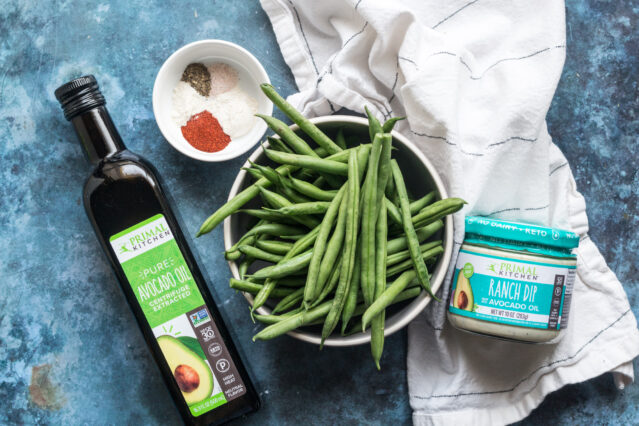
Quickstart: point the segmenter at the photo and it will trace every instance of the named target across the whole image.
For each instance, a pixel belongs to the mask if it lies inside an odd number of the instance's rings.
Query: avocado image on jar
[[[177,339],[171,336],[165,335],[157,338],[159,345],[166,359],[178,385],[188,405],[192,405],[205,399],[211,395],[214,385],[212,372],[206,362],[198,355]]]
[[[459,270],[458,277],[456,287],[454,295],[453,306],[459,309],[465,310],[469,312],[473,310],[474,304],[474,299],[471,284],[470,286],[470,281],[464,274],[462,270]]]

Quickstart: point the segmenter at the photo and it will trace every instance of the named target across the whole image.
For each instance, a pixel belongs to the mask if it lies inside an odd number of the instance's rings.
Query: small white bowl
[[[267,127],[263,121],[255,117],[251,130],[241,137],[235,138],[223,150],[216,152],[204,152],[196,149],[185,140],[178,125],[174,121],[171,116],[173,90],[180,80],[184,70],[189,64],[199,62],[206,64],[221,62],[230,65],[238,71],[240,88],[258,101],[257,113],[268,115],[272,114],[273,105],[260,89],[260,83],[271,83],[269,78],[260,62],[247,50],[233,43],[221,40],[202,40],[185,45],[175,52],[164,62],[157,75],[153,90],[153,110],[158,127],[168,142],[181,153],[195,159],[210,162],[226,161],[237,157],[247,152],[259,141],[266,131]]]

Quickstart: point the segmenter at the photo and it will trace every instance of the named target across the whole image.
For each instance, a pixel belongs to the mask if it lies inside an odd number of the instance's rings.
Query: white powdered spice
[[[255,115],[258,105],[257,100],[247,94],[237,86],[224,93],[214,97],[203,97],[188,83],[180,81],[174,89],[172,99],[172,118],[178,127],[183,127],[192,116],[201,112],[207,110],[218,120],[225,133],[233,139],[243,136],[253,128],[256,119]]]
[[[210,92],[210,96],[213,97],[229,91],[235,87],[239,80],[238,72],[231,66],[225,63],[213,63],[207,67],[210,75],[210,81],[211,87]]]
[[[236,86],[236,87],[211,99],[208,109],[219,121],[225,133],[233,138],[241,136],[247,133],[253,128],[256,118],[254,115],[257,111],[258,104],[257,100],[250,96],[245,92]]]
[[[192,116],[205,110],[210,99],[200,95],[189,83],[183,81],[179,81],[173,91],[171,116],[178,127],[183,127]]]

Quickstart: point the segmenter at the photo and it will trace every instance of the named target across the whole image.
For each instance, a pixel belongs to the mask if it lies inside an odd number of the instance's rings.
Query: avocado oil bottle
[[[258,409],[260,404],[258,397],[171,209],[153,167],[142,158],[126,149],[105,107],[105,100],[94,77],[90,75],[70,81],[57,89],[54,94],[61,104],[66,118],[72,123],[94,169],[85,184],[83,198],[87,215],[120,283],[121,287],[184,422],[190,425],[218,424]]]

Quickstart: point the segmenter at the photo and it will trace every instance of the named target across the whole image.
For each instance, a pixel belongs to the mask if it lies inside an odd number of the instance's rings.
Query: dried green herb
[[[209,96],[211,88],[211,76],[206,66],[200,63],[192,63],[187,66],[183,72],[181,80],[188,83],[190,85],[202,96]]]

